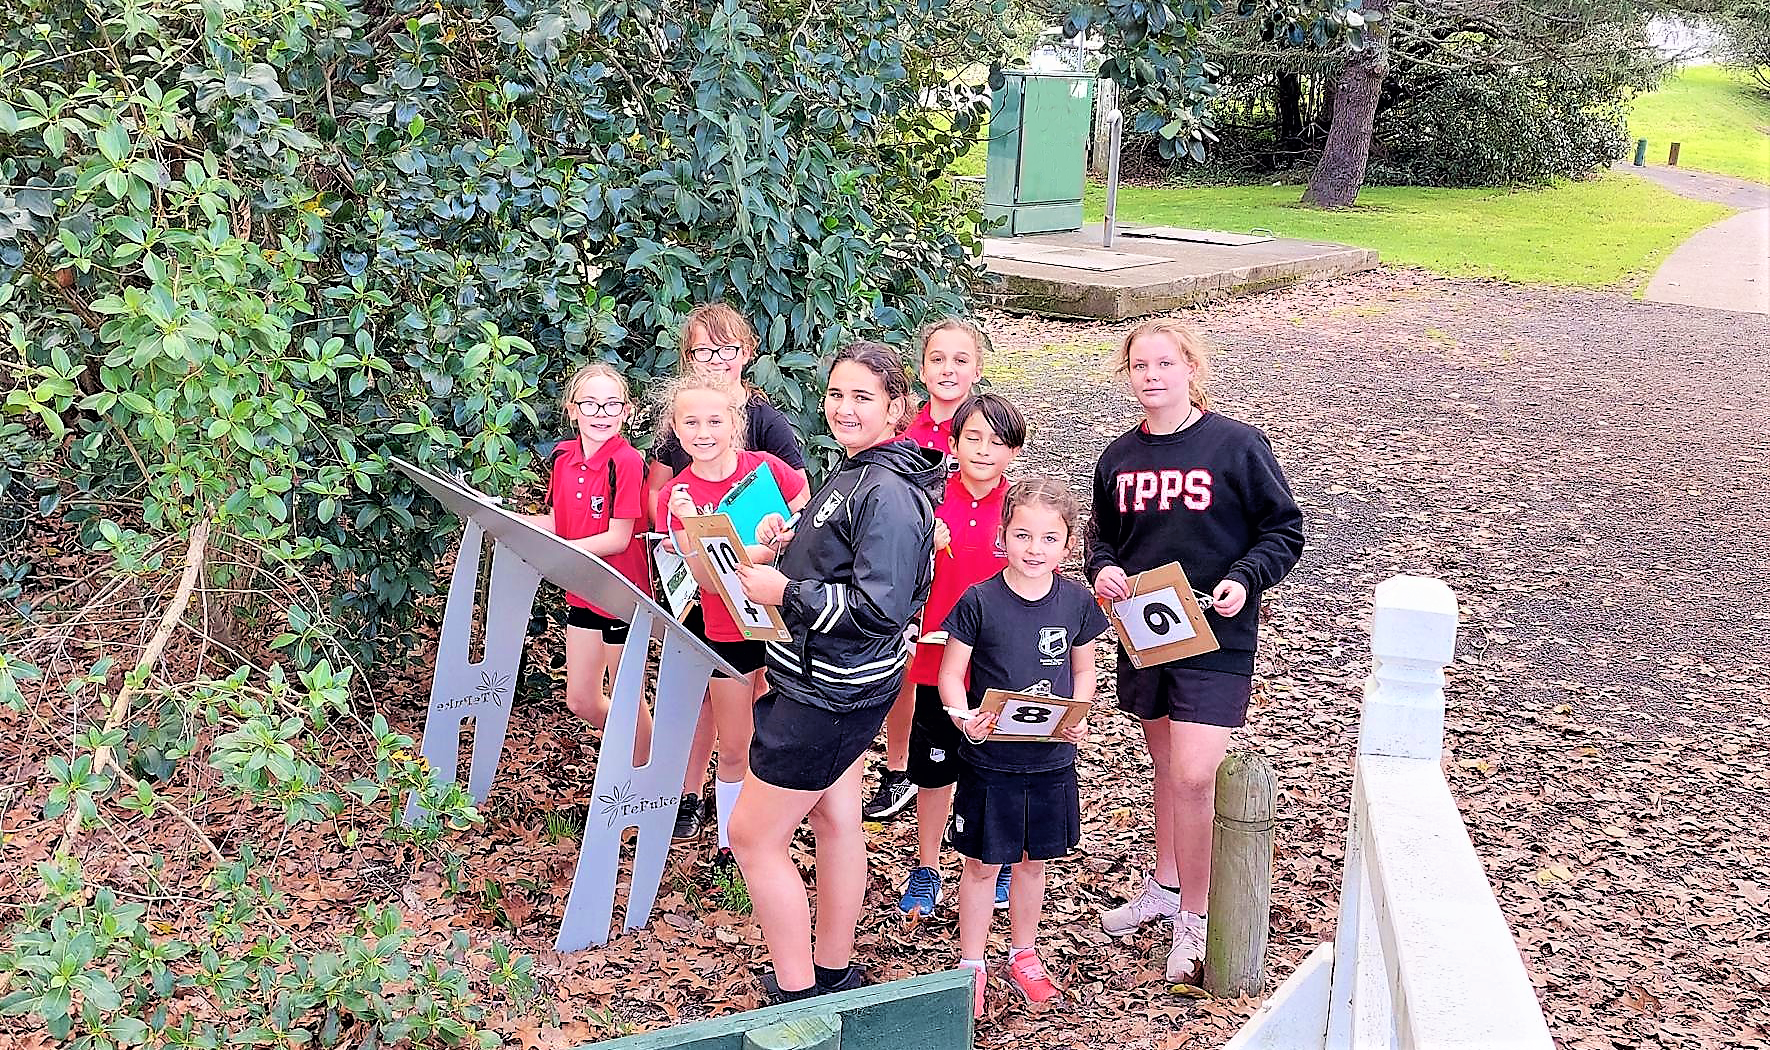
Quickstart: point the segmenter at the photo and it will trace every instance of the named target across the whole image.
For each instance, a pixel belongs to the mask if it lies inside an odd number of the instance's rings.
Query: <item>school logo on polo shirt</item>
[[[605,505],[605,496],[598,495],[591,498],[590,503],[590,511],[593,516],[600,516],[603,514]]]
[[[1061,657],[1068,647],[1067,629],[1060,626],[1049,626],[1040,628],[1039,651],[1043,656],[1054,659]]]

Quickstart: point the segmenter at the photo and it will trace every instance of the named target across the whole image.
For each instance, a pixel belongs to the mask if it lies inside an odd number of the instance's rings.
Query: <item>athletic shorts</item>
[[[942,788],[957,782],[962,761],[959,754],[961,732],[946,713],[937,688],[933,686],[919,685],[915,688],[914,711],[909,738],[908,777],[919,788]]]
[[[891,704],[885,704],[843,712],[830,711],[792,700],[770,688],[754,705],[754,730],[749,754],[751,772],[768,784],[788,790],[822,791],[832,786],[869,747],[878,734]]]
[[[686,628],[698,637],[742,674],[748,675],[762,668],[765,661],[765,643],[758,640],[717,641],[706,638],[700,605],[697,603],[683,623]]]
[[[567,627],[600,631],[604,642],[611,645],[624,645],[630,632],[628,622],[607,617],[590,608],[577,606],[568,606]]]
[[[1145,721],[1166,718],[1173,721],[1234,728],[1244,725],[1251,694],[1251,676],[1241,674],[1166,664],[1143,669],[1135,668],[1121,649],[1118,662],[1117,689],[1119,707]]]
[[[962,763],[953,802],[952,845],[960,855],[988,864],[1015,864],[1023,859],[1048,860],[1065,856],[1079,842],[1081,825],[1078,783],[1074,766],[1046,772],[1018,773],[995,771]]]

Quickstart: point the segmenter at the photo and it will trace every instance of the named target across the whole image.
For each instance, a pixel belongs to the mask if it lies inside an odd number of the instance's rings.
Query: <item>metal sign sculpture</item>
[[[632,627],[614,681],[609,719],[603,733],[578,863],[556,943],[558,951],[573,951],[608,940],[626,828],[637,829],[634,864],[623,928],[629,931],[647,924],[662,877],[693,733],[710,674],[739,677],[735,669],[607,563],[495,504],[493,497],[395,458],[393,465],[464,521],[464,531],[449,589],[422,746],[423,755],[444,778],[455,779],[463,723],[472,718],[476,727],[468,789],[477,803],[486,800],[501,753],[533,598],[542,578],[583,597]],[[632,758],[651,640],[663,641],[656,679],[652,750],[642,766]],[[483,656],[477,663],[469,658],[485,535],[494,541],[485,607]],[[408,820],[422,811],[414,798],[408,804]]]

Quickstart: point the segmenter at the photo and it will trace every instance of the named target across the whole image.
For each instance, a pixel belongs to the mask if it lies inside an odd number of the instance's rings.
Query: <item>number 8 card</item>
[[[1178,562],[1172,562],[1130,577],[1131,597],[1110,604],[1107,612],[1132,664],[1141,669],[1216,650],[1220,647]]]
[[[987,739],[991,741],[1062,742],[1061,732],[1086,718],[1090,707],[1088,702],[1066,698],[1015,692],[992,688],[986,690],[979,710],[996,711],[996,722]]]

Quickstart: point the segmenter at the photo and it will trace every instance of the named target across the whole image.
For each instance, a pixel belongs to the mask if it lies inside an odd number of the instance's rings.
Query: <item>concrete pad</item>
[[[1377,251],[1329,243],[1276,238],[1240,246],[1145,238],[1137,241],[1138,255],[1156,257],[1161,261],[1102,271],[1055,264],[1050,253],[1037,258],[1008,258],[991,252],[986,241],[985,268],[991,279],[982,292],[992,306],[1047,316],[1116,320],[1164,313],[1208,299],[1243,295],[1374,268],[1379,264]],[[1100,226],[1093,225],[1076,232],[1012,238],[1015,253],[1023,256],[1028,245],[1063,251],[1102,251]]]
[[[1192,229],[1168,226],[1148,227],[1122,227],[1117,231],[1121,236],[1137,238],[1150,238],[1236,246],[1256,243],[1276,239],[1271,235],[1240,234],[1221,231]]]
[[[1107,272],[1139,266],[1161,263],[1167,260],[1160,256],[1130,253],[1097,247],[1081,248],[1041,243],[1029,237],[1014,238],[986,238],[984,242],[985,257],[1036,263],[1095,272]]]
[[[1741,213],[1697,231],[1666,259],[1649,283],[1643,297],[1648,301],[1770,315],[1770,207]]]

